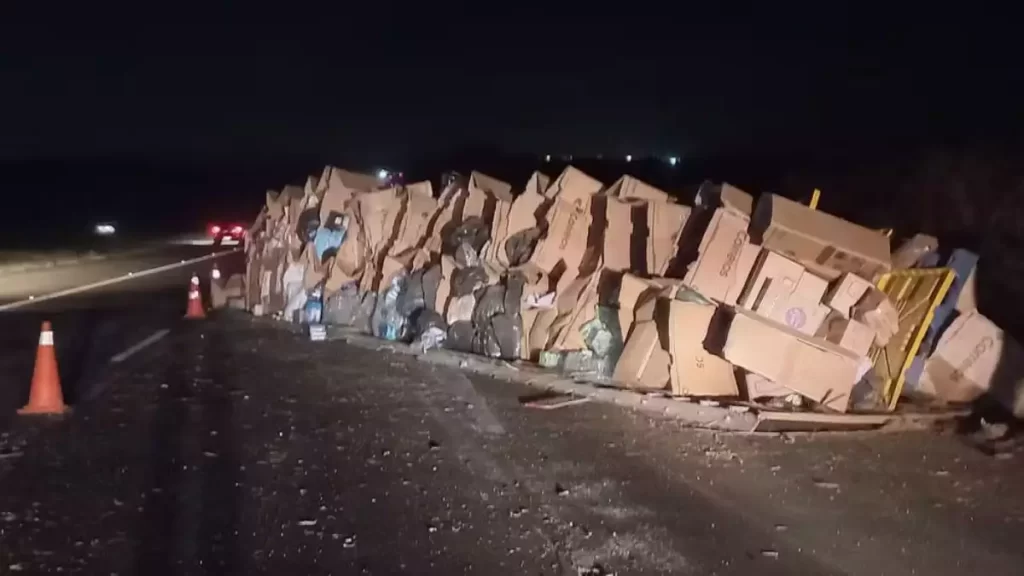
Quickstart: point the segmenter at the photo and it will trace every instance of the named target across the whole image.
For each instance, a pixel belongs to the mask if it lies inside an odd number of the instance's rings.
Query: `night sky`
[[[187,190],[207,198],[243,193],[256,195],[329,163],[356,168],[380,165],[404,167],[430,156],[440,167],[447,156],[474,149],[521,154],[626,155],[678,155],[684,160],[734,156],[793,166],[809,156],[857,159],[870,153],[896,159],[920,146],[998,142],[1019,149],[1024,106],[1015,19],[969,6],[952,11],[823,3],[798,8],[762,2],[748,12],[705,5],[617,3],[573,10],[520,3],[481,4],[472,10],[446,10],[433,3],[389,9],[380,4],[299,9],[290,3],[245,2],[236,11],[212,6],[186,12],[176,3],[159,10],[146,3],[109,7],[4,6],[0,21],[0,174],[25,203],[74,198],[78,203],[70,212],[88,211],[94,198],[109,198],[107,211],[145,210],[145,200]],[[44,209],[32,209],[37,218],[50,217]],[[211,166],[227,167],[216,178]]]
[[[469,12],[449,12],[421,5],[413,10],[286,9],[276,2],[274,8],[178,10],[66,8],[5,9],[0,40],[3,78],[0,153],[5,158],[108,156],[243,158],[290,154],[343,155],[366,152],[401,159],[427,147],[444,149],[488,142],[509,151],[623,154],[631,151],[682,154],[811,146],[816,141],[951,135],[977,131],[977,127],[1020,123],[1020,81],[1011,66],[1016,40],[1001,35],[999,18],[909,10],[903,13],[856,8],[783,9],[769,2],[750,12],[650,4],[647,10],[627,14],[601,9],[574,12],[520,8],[518,3],[503,3]]]

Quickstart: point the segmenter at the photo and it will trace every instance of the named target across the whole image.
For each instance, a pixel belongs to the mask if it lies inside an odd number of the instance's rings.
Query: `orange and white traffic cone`
[[[211,277],[211,281],[219,281],[221,278],[221,273],[216,263],[212,264]]]
[[[28,415],[58,415],[67,412],[68,408],[64,403],[60,381],[54,345],[53,331],[49,320],[42,323],[40,335],[28,404],[19,410],[17,414]]]
[[[205,318],[205,311],[202,302],[199,279],[197,275],[193,274],[191,278],[188,296],[187,312],[184,318],[191,319],[201,319]]]

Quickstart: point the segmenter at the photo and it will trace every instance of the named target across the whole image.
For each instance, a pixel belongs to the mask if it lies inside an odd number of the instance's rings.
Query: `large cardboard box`
[[[593,196],[601,190],[602,186],[600,182],[569,166],[551,185],[545,195],[549,198],[553,198],[553,204],[547,213],[548,223],[545,237],[540,240],[531,261],[550,274],[561,262],[570,274],[576,274],[582,264],[588,245],[590,227],[593,220],[591,209]]]
[[[806,336],[786,326],[741,309],[736,309],[726,334],[722,352],[723,357],[734,365],[763,376],[835,411],[846,412],[852,389],[858,378],[858,356],[826,341]]]
[[[730,299],[735,296],[733,286],[739,273],[738,265],[743,251],[748,244],[747,223],[746,219],[726,209],[717,209],[713,215],[699,247],[697,260],[690,264],[684,279],[684,283],[706,297],[727,304],[735,304]]]
[[[830,279],[838,278],[842,273],[849,272],[870,280],[891,269],[889,238],[877,231],[858,225],[775,194],[763,194],[758,201],[751,222],[752,237],[765,248],[777,251],[799,262],[818,275]]]
[[[1017,417],[1024,417],[1024,351],[1019,344],[988,319],[977,311],[972,311],[957,317],[942,335],[932,355],[925,363],[918,391],[948,402],[968,402],[985,393],[989,394]]]
[[[704,343],[713,327],[713,323],[718,307],[694,302],[685,302],[673,299],[659,299],[656,319],[668,336],[668,348],[671,359],[669,374],[673,395],[735,397],[739,394],[733,367],[730,363],[708,351]]]

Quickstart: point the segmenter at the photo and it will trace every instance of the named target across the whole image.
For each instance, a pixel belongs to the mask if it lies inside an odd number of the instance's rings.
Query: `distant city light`
[[[550,154],[546,154],[545,157],[545,162],[550,162],[551,160],[551,156]]]
[[[669,158],[669,163],[671,166],[675,166],[679,163],[679,158],[675,156],[673,156]]]
[[[625,160],[626,158],[626,162],[631,162],[633,158],[632,155],[626,155]]]

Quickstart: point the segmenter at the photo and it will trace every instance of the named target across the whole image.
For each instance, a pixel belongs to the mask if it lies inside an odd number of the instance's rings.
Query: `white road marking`
[[[199,257],[150,269],[123,275],[80,286],[1,305],[0,312],[21,308],[28,305],[76,294],[134,279],[161,273],[188,265],[220,257],[237,252],[241,249],[237,248]]]
[[[164,338],[170,331],[169,329],[162,329],[157,331],[148,337],[110,358],[110,363],[119,363],[124,361],[136,353]]]

